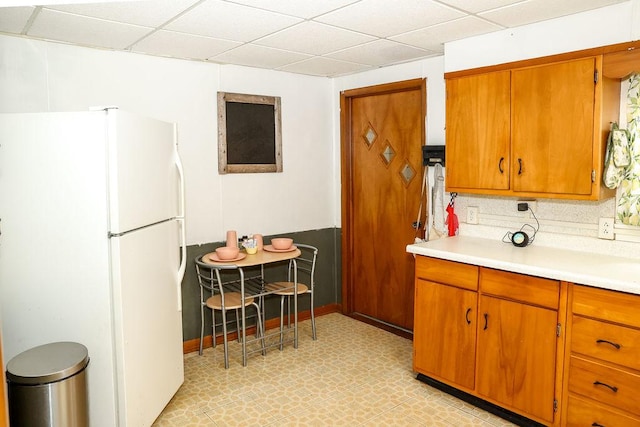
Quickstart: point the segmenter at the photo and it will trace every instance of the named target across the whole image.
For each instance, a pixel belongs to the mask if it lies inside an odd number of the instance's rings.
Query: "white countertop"
[[[477,265],[524,274],[587,285],[607,289],[631,293],[640,295],[640,260],[636,259],[561,249],[532,245],[522,248],[501,241],[465,236],[455,236],[406,246],[406,250],[410,253]]]

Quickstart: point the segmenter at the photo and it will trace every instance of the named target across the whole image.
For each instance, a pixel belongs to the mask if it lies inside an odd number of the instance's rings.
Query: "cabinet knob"
[[[472,309],[470,308],[468,308],[465,314],[465,319],[467,324],[471,324],[471,320],[469,319],[469,315]]]
[[[504,158],[505,157],[501,157],[499,161],[498,167],[499,169],[500,174],[503,174],[504,172],[503,166]]]
[[[521,158],[518,158],[518,162],[519,166],[518,175],[521,175],[522,173],[522,169],[523,163]]]

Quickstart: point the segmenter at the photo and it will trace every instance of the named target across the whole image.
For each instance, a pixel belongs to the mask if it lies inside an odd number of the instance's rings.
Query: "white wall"
[[[195,244],[224,240],[226,229],[236,229],[239,234],[259,233],[272,234],[322,228],[335,226],[336,198],[331,184],[337,172],[333,160],[333,134],[331,84],[329,79],[247,68],[153,57],[143,55],[84,48],[0,35],[0,112],[72,111],[83,110],[96,105],[116,105],[123,109],[178,124],[179,146],[186,174],[187,244]],[[282,100],[283,173],[219,175],[217,163],[217,91],[280,96]]]
[[[633,13],[634,3],[639,4],[638,0],[630,1],[590,11],[551,20],[464,39],[445,44],[445,72],[468,69],[526,59],[620,43],[627,42],[638,38],[638,22]]]

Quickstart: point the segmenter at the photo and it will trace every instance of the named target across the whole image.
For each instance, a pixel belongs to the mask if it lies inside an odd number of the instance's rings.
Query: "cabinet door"
[[[587,195],[592,193],[593,148],[594,144],[595,69],[595,57],[517,70],[512,71],[512,189],[516,192],[534,192]]]
[[[477,389],[479,394],[530,415],[549,422],[553,421],[556,345],[557,311],[486,296],[481,296],[478,324],[478,344]]]
[[[426,375],[430,375],[470,389],[474,388],[474,374],[476,341],[477,293],[467,290],[419,279],[416,282],[414,333],[414,370]]]
[[[450,79],[446,83],[446,157],[447,161],[446,182],[448,189],[480,189],[505,190],[509,188],[510,108],[510,71],[502,71]]]

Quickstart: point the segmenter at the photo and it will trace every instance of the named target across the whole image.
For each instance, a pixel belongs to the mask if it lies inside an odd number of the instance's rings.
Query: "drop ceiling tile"
[[[452,8],[426,0],[403,0],[401,7],[397,5],[390,6],[389,0],[363,0],[359,2],[317,18],[317,21],[381,37],[388,37],[404,33],[431,25],[462,17],[463,13]]]
[[[471,16],[454,20],[421,29],[389,38],[389,39],[421,48],[444,53],[444,43],[448,42],[504,29],[504,27],[490,23],[482,19]]]
[[[321,57],[313,57],[313,58],[279,68],[278,70],[283,71],[302,74],[330,77],[364,71],[371,69],[372,67],[362,64],[358,64]]]
[[[320,55],[341,49],[350,47],[375,40],[374,37],[315,22],[307,21],[255,41],[258,44],[281,49],[292,50],[297,52]]]
[[[76,15],[47,9],[42,9],[29,30],[28,35],[52,40],[61,41],[87,46],[116,49],[124,49],[150,32],[150,28],[119,23]]]
[[[207,0],[187,12],[165,27],[166,29],[230,40],[248,42],[276,31],[278,31],[302,21],[302,19],[218,0]]]
[[[154,0],[152,1],[129,1],[102,3],[91,3],[64,5],[47,6],[47,8],[91,17],[151,27],[157,27],[165,23],[176,15],[184,11],[197,2],[197,0]]]
[[[594,9],[621,2],[620,0],[565,0],[561,1],[551,0],[530,0],[479,14],[478,15],[491,21],[507,27],[513,27],[551,19],[571,14]]]
[[[440,54],[437,52],[429,51],[409,46],[388,40],[378,40],[366,44],[342,50],[325,56],[325,57],[375,66],[403,62],[429,56],[434,56]]]
[[[0,14],[0,32],[16,33],[18,34],[22,32],[31,15],[34,11],[36,7],[9,7],[3,8]]]
[[[271,11],[303,18],[308,19],[318,16],[361,0],[280,0],[276,1],[254,0],[234,0],[235,3],[251,6]]]
[[[440,2],[470,13],[476,13],[506,6],[513,4],[522,2],[524,0],[476,0],[472,1],[466,0],[439,0]]]
[[[131,51],[155,55],[187,59],[205,60],[210,57],[241,45],[241,43],[227,40],[217,39],[208,37],[192,35],[170,31],[162,30],[150,35],[132,46]]]
[[[311,57],[309,55],[250,44],[246,44],[241,46],[212,57],[208,59],[213,62],[228,63],[270,69],[282,67]]]

